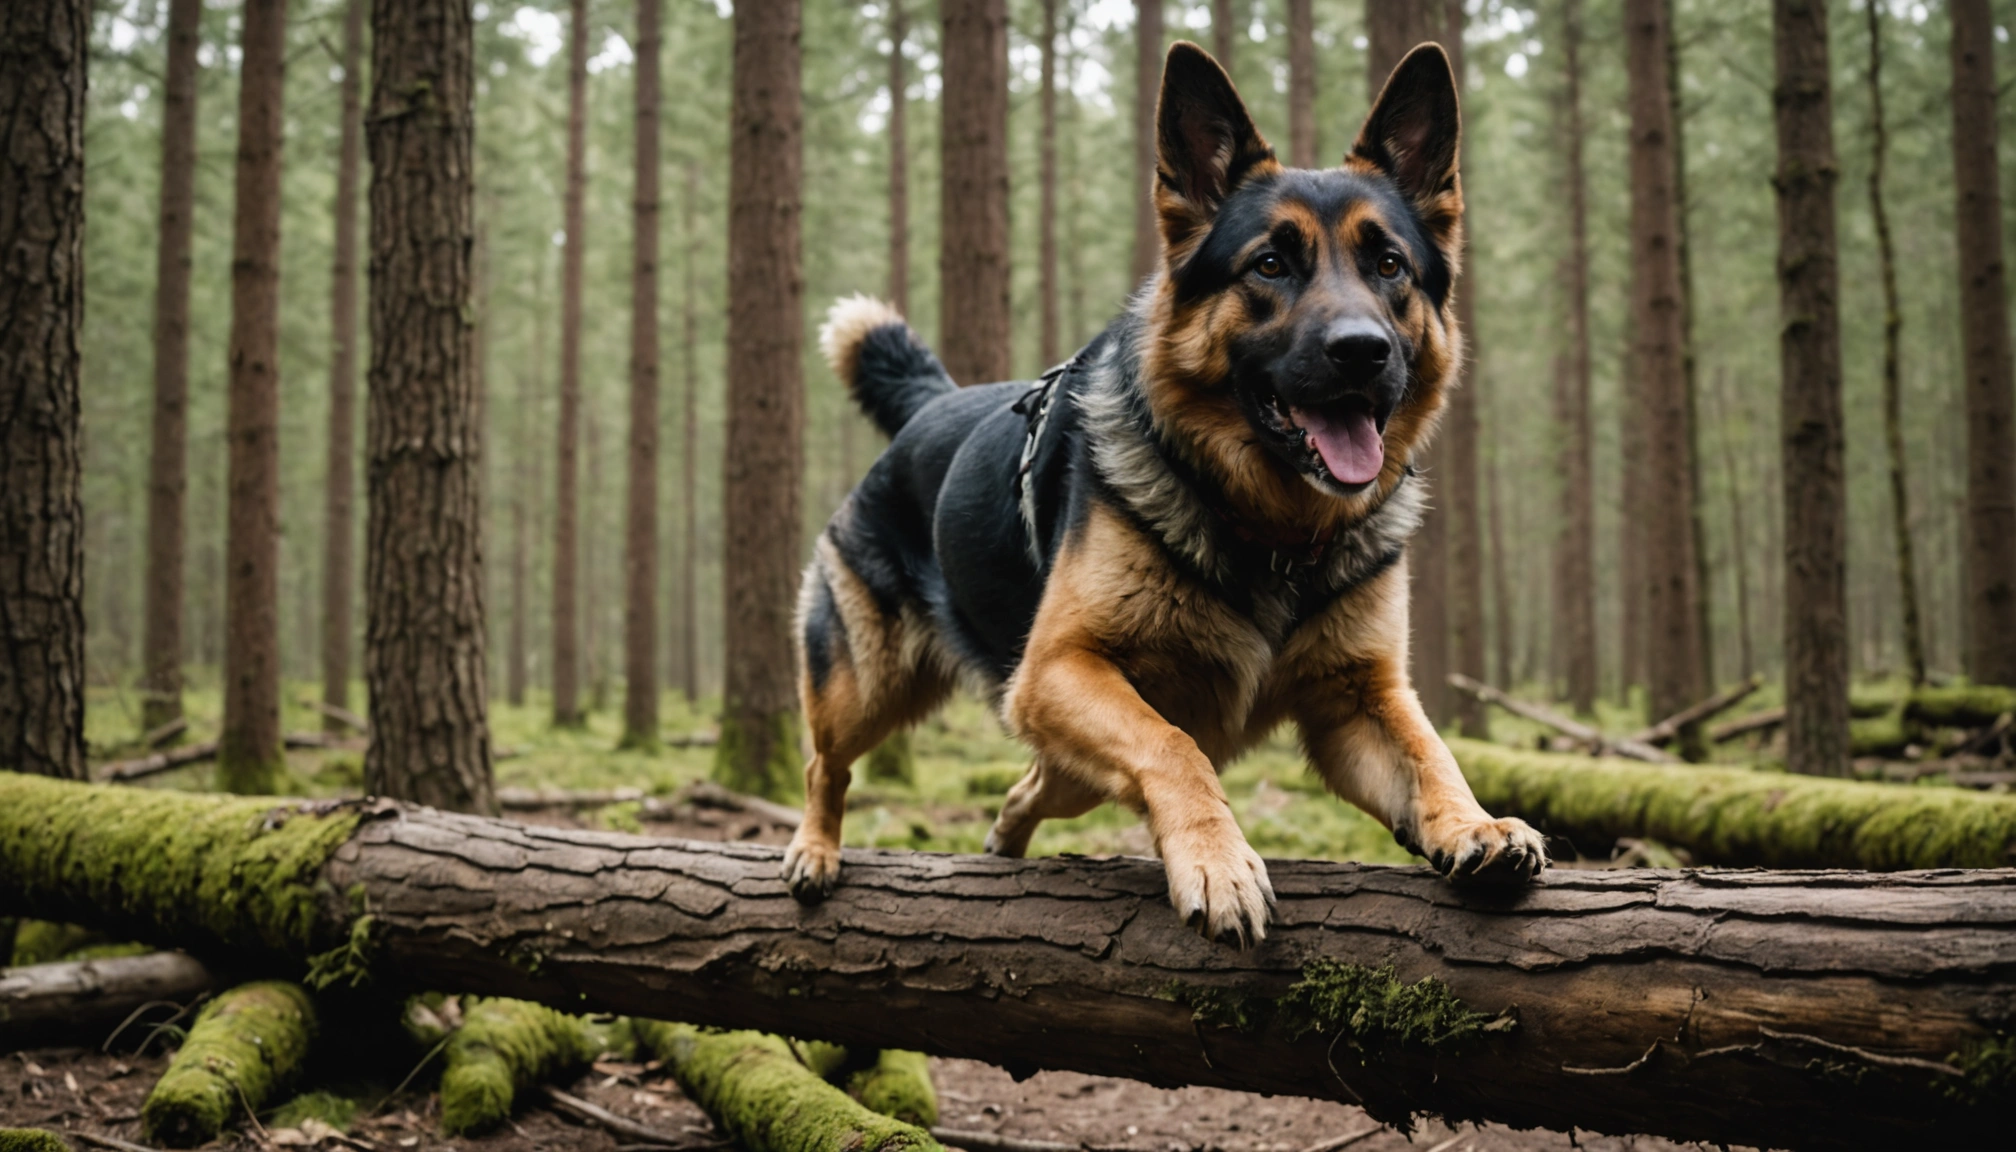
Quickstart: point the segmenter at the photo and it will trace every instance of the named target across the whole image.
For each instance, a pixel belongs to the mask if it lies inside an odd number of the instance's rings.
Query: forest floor
[[[1048,1071],[1019,1084],[1001,1070],[969,1060],[933,1060],[944,1126],[1135,1152],[1304,1152],[1363,1131],[1348,1147],[1367,1152],[1551,1152],[1576,1148],[1654,1152],[1689,1146],[1652,1138],[1509,1130],[1500,1126],[1454,1129],[1429,1121],[1410,1134],[1373,1123],[1360,1109],[1335,1103],[1197,1088],[1166,1090],[1131,1081]],[[856,779],[845,836],[848,845],[976,852],[1006,790],[1026,767],[1026,754],[977,703],[961,699],[915,732],[915,784]],[[615,751],[618,718],[608,709],[595,710],[582,730],[555,731],[542,703],[496,706],[491,715],[502,787],[588,790],[633,787],[664,796],[707,775],[712,748],[670,748],[657,753]],[[1374,820],[1323,793],[1290,739],[1278,737],[1225,772],[1226,788],[1250,841],[1265,856],[1403,863],[1411,859]],[[166,1062],[163,1056],[104,1055],[95,1050],[96,1037],[78,1037],[93,1048],[39,1050],[0,1057],[0,1125],[79,1129],[137,1140],[139,1105]],[[351,1125],[352,1147],[530,1152],[540,1149],[614,1150],[620,1141],[539,1106],[523,1107],[508,1127],[481,1138],[442,1138],[425,1081],[395,1097],[384,1094],[408,1069],[390,1066],[365,1072],[382,1086],[354,1093],[368,1110]],[[723,1139],[669,1078],[648,1065],[603,1063],[566,1090],[643,1124],[690,1138],[692,1149],[723,1149]],[[530,821],[648,832],[667,836],[783,843],[790,830],[757,817],[681,806],[670,819],[642,821],[639,804],[628,803],[587,810],[551,809],[513,815]],[[1032,854],[1149,855],[1150,841],[1132,813],[1109,806],[1074,820],[1049,822],[1038,832]],[[362,786],[361,750],[340,748],[289,753],[290,791],[313,795],[355,794]],[[225,1137],[224,1148],[278,1148],[310,1143],[271,1114],[263,1128]],[[133,731],[111,699],[95,702],[94,748],[108,748]],[[666,735],[705,731],[708,713],[667,696]],[[211,694],[191,694],[192,740],[210,738],[218,708]],[[198,765],[148,780],[145,787],[209,788],[210,768]],[[320,717],[290,701],[286,726],[289,731],[319,728]]]

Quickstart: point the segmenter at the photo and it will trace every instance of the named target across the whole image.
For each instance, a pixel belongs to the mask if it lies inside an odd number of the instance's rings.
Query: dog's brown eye
[[[1286,270],[1285,262],[1277,254],[1269,253],[1261,255],[1254,266],[1261,276],[1268,279],[1275,279],[1285,274]]]
[[[1388,252],[1380,257],[1377,265],[1377,269],[1380,276],[1389,279],[1397,277],[1402,269],[1402,261],[1396,253]]]

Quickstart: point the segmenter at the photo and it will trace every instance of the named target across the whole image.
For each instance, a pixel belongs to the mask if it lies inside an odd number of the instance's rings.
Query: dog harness
[[[1035,486],[1030,479],[1043,437],[1047,429],[1059,380],[1077,366],[1081,352],[1045,371],[1031,389],[1015,402],[1011,409],[1025,418],[1026,432],[1012,486],[1025,529],[1025,538],[1031,559],[1040,569],[1042,560],[1038,531]]]

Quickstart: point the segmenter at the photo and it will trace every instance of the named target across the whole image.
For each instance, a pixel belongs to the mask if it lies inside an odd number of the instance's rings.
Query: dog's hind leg
[[[985,851],[992,854],[1018,858],[1023,856],[1037,826],[1045,819],[1075,817],[1091,810],[1105,801],[1105,796],[1087,784],[1073,777],[1066,771],[1038,759],[1009,792],[998,817],[986,838]]]

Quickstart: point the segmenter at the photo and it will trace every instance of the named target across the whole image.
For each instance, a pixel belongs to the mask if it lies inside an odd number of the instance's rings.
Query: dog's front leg
[[[1006,714],[1015,731],[1035,747],[1046,771],[1067,772],[1083,785],[1142,814],[1167,871],[1171,901],[1178,914],[1207,937],[1249,946],[1263,939],[1274,897],[1264,865],[1240,832],[1212,763],[1192,738],[1168,722],[1145,702],[1124,674],[1085,637],[1067,628],[1048,628],[1042,618],[1008,692]]]

